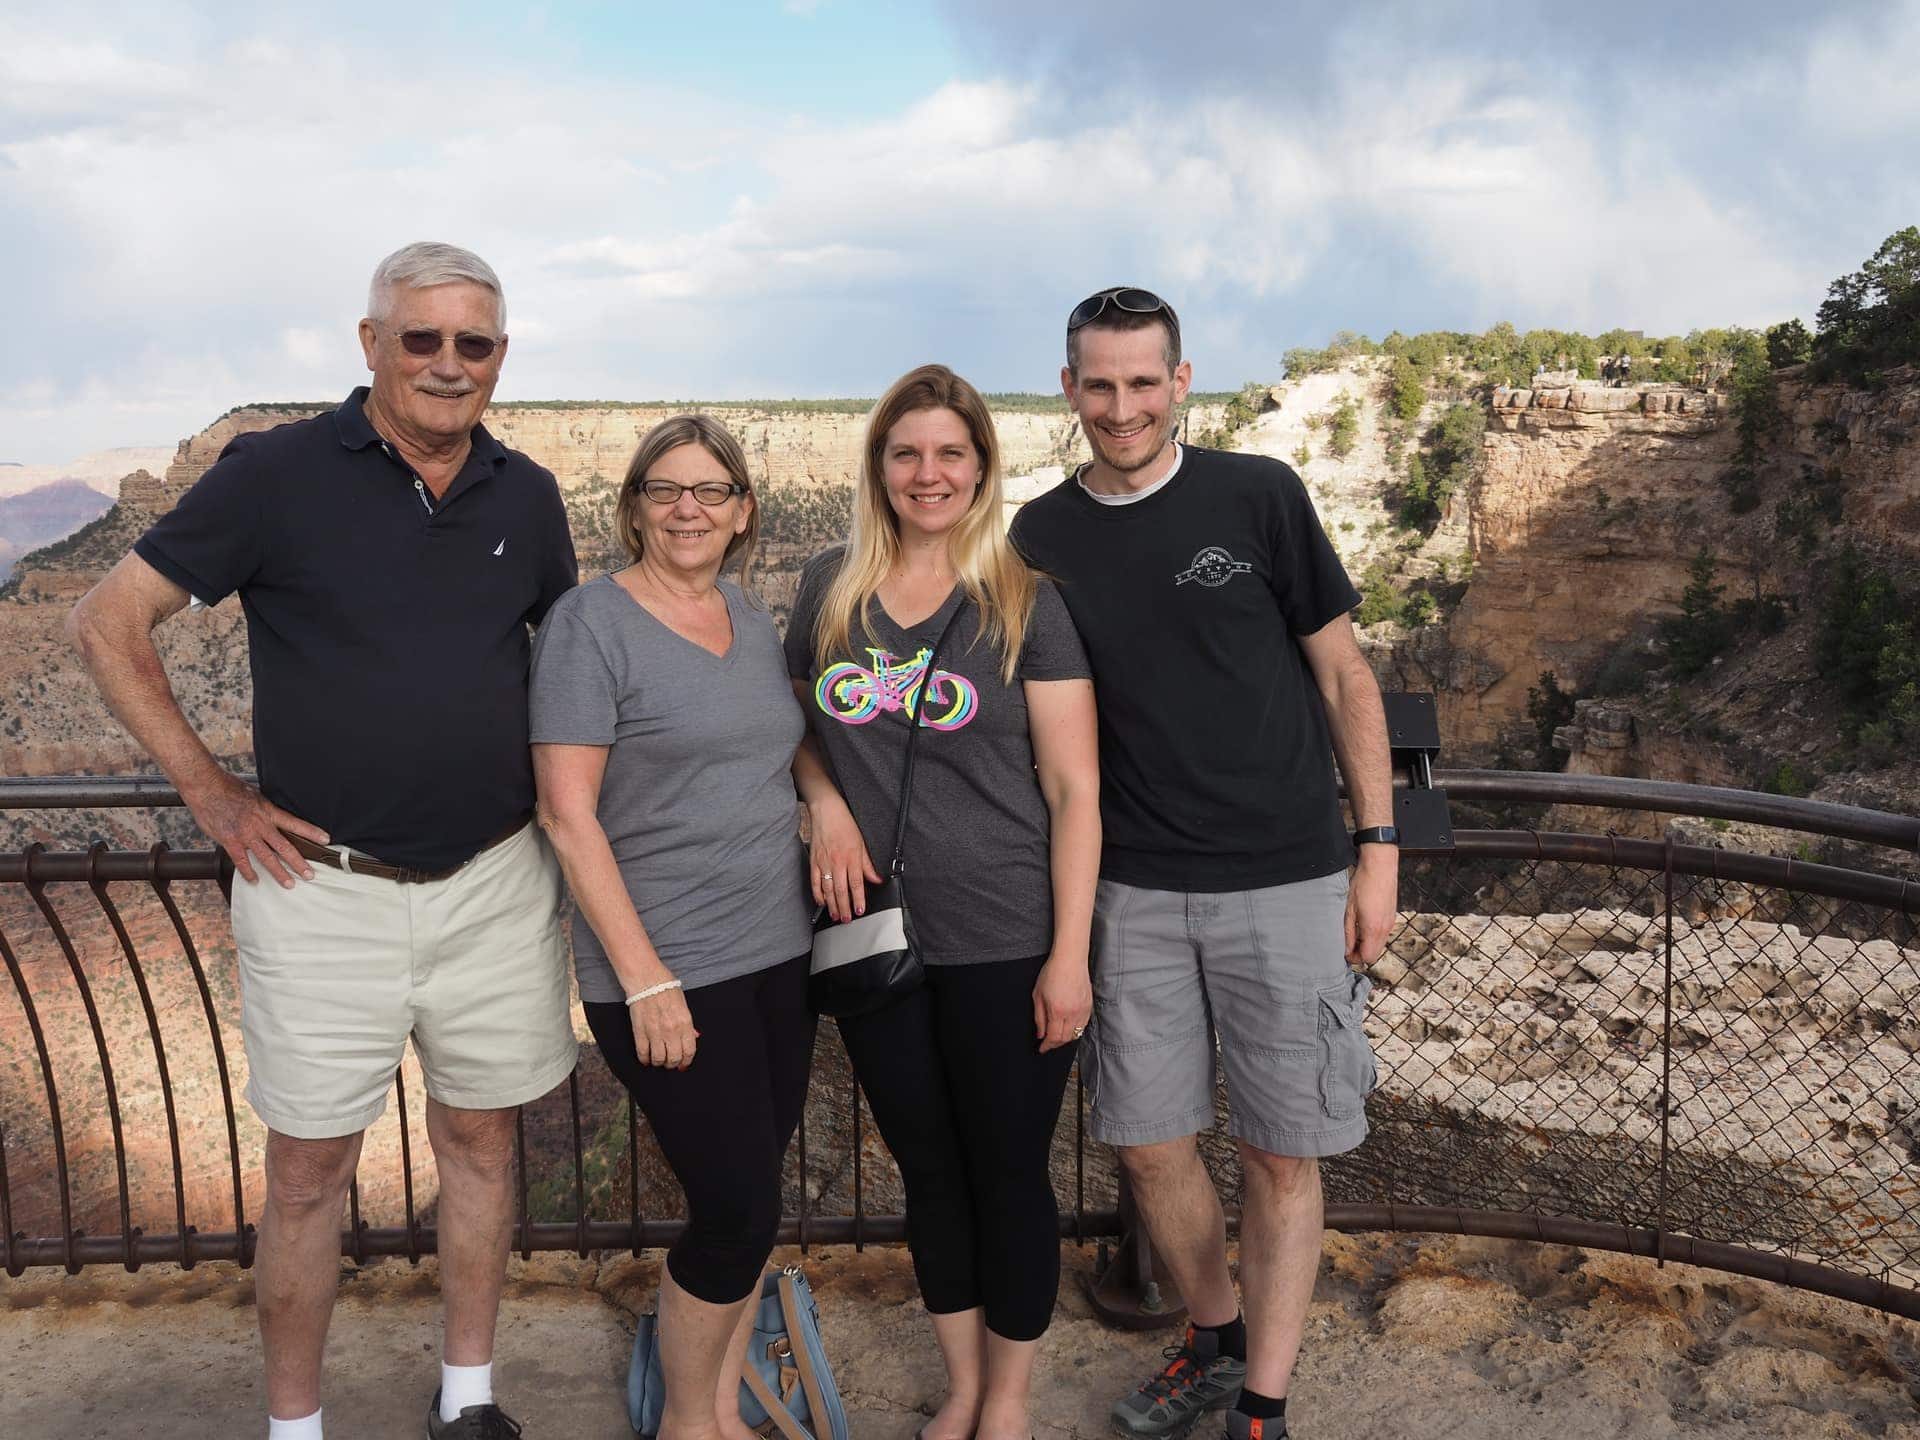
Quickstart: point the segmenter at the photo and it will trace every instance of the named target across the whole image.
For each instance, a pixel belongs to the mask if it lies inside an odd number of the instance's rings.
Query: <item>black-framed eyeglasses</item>
[[[747,487],[739,482],[725,482],[711,481],[685,485],[663,479],[647,479],[637,486],[650,502],[665,506],[676,505],[683,494],[691,492],[700,504],[712,507],[726,504],[732,497],[747,494]]]
[[[1150,291],[1135,287],[1114,287],[1098,292],[1079,303],[1071,312],[1067,324],[1068,333],[1072,333],[1098,319],[1110,306],[1130,314],[1149,315],[1164,313],[1170,326],[1178,333],[1179,324],[1176,313],[1170,304]]]
[[[493,355],[501,342],[492,337],[473,333],[461,333],[449,336],[435,330],[423,328],[413,328],[399,332],[398,339],[403,349],[407,354],[420,358],[425,358],[438,355],[446,341],[451,340],[457,355],[462,359],[471,362],[485,361]]]

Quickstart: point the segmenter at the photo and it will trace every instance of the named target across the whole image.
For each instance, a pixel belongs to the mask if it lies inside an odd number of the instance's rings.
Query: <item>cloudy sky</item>
[[[509,289],[511,346],[502,399],[873,395],[909,365],[941,358],[989,389],[1051,389],[1065,310],[1104,283],[1143,283],[1177,302],[1201,387],[1277,377],[1281,352],[1338,330],[1622,325],[1657,332],[1812,315],[1828,283],[1920,215],[1920,0],[1500,6],[1431,0],[1326,3],[768,0],[344,7],[0,0],[0,263],[5,263],[5,344],[0,346],[0,460],[49,463],[111,445],[171,443],[239,402],[338,398],[362,370],[353,332],[373,262],[413,238],[452,239],[489,257]]]

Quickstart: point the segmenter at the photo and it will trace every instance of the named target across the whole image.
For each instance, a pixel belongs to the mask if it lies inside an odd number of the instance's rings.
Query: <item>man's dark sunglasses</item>
[[[1177,333],[1178,319],[1171,305],[1150,291],[1132,287],[1114,287],[1097,293],[1080,302],[1070,314],[1066,329],[1071,333],[1095,321],[1111,306],[1126,313],[1142,315],[1164,314]]]
[[[405,352],[415,357],[424,358],[439,354],[444,343],[450,338],[458,357],[470,362],[485,361],[491,357],[501,342],[491,337],[469,333],[463,333],[448,337],[435,330],[421,328],[401,331],[398,338]]]

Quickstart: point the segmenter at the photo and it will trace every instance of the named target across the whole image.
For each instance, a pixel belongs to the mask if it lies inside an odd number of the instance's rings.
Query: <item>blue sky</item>
[[[991,390],[1052,387],[1066,308],[1100,284],[1145,283],[1179,304],[1202,387],[1277,377],[1281,352],[1341,329],[1628,326],[1657,332],[1812,315],[1828,283],[1920,214],[1920,0],[1569,7],[1525,12],[1439,0],[1313,5],[1115,0],[1087,6],[956,0],[947,3],[475,4],[449,9],[151,3],[71,4],[0,7],[0,257],[9,278],[0,374],[0,459],[47,463],[111,445],[171,443],[238,402],[337,397],[360,377],[353,332],[373,263],[411,238],[453,239],[487,255],[508,285],[512,340],[502,399],[873,395],[908,366],[940,358]]]

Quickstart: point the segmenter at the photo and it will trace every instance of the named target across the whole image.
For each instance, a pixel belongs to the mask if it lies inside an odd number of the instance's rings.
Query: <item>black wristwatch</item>
[[[1351,837],[1352,841],[1356,846],[1370,844],[1388,844],[1397,845],[1401,842],[1399,830],[1393,826],[1376,826],[1356,830]]]

